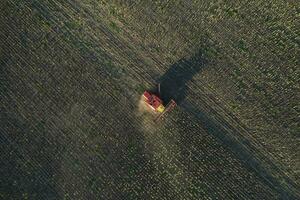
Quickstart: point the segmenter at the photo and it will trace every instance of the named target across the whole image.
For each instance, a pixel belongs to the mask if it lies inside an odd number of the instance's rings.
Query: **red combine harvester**
[[[167,112],[171,110],[176,106],[176,102],[172,99],[165,107],[164,104],[164,103],[160,97],[160,84],[158,84],[158,95],[155,94],[148,91],[145,91],[143,94],[144,102],[155,112],[159,114],[154,120],[156,122],[162,118]]]

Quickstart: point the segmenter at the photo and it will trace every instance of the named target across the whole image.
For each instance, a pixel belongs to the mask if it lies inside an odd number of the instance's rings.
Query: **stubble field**
[[[222,1],[109,1],[86,0],[82,1],[36,0],[8,0],[0,2],[1,123],[1,168],[0,198],[5,199],[257,199],[295,199],[300,198],[299,92],[299,4],[295,1]],[[158,124],[154,124],[151,116],[140,109],[140,96],[144,90],[154,88],[156,82],[161,82],[163,99],[175,98],[179,106]]]

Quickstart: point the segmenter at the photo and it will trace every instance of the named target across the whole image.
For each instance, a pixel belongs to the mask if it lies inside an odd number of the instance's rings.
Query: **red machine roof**
[[[149,105],[155,109],[156,109],[162,104],[162,100],[157,96],[153,94],[152,94],[149,92],[145,91],[143,95],[146,99],[146,101]]]

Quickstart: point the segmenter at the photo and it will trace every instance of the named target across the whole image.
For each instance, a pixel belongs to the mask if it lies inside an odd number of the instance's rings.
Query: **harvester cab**
[[[153,93],[155,92],[145,91],[143,94],[143,98],[145,103],[150,107],[153,112],[158,113],[158,115],[154,120],[155,122],[161,119],[166,113],[170,111],[176,106],[176,102],[172,99],[168,103],[166,106],[161,98],[160,91],[160,84],[158,84],[158,94]]]

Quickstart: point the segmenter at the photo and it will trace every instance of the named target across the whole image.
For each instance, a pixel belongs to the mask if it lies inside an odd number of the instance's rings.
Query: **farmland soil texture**
[[[0,144],[0,199],[101,199],[105,200],[128,199],[186,200],[193,199],[300,199],[300,130],[299,79],[300,75],[299,58],[300,52],[299,1],[272,1],[257,0],[233,1],[220,0],[204,1],[176,0],[172,1],[64,0],[0,0],[0,91],[1,97]],[[157,123],[153,121],[155,117],[141,99],[141,94],[146,90],[151,90],[161,82],[161,96],[165,103],[174,98],[178,106]]]

